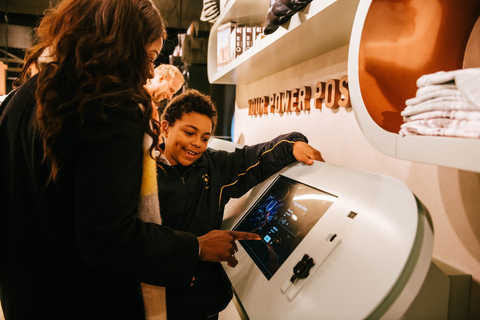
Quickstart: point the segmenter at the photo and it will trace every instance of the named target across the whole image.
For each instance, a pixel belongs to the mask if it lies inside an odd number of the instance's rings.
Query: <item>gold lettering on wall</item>
[[[281,109],[281,113],[287,112],[291,112],[291,107],[290,103],[291,97],[291,91],[287,90],[282,94]]]
[[[333,109],[338,108],[338,101],[340,98],[339,84],[339,80],[335,79],[331,79],[326,82],[325,88],[326,92],[325,99],[325,106],[330,109]]]
[[[304,86],[300,88],[299,95],[299,101],[297,111],[306,111],[310,110],[310,104],[311,92],[311,88],[309,87]]]
[[[342,107],[346,108],[351,107],[351,103],[349,94],[348,83],[348,77],[349,76],[345,75],[340,78],[340,86],[339,90],[343,98],[342,97],[338,103],[340,107]]]
[[[278,113],[284,113],[282,112],[281,111],[281,105],[282,93],[278,93],[276,94],[275,95],[275,112]]]
[[[276,95],[275,94],[271,94],[269,97],[269,106],[268,104],[269,113],[274,113],[275,111],[275,99]]]
[[[322,108],[323,100],[325,97],[325,87],[326,83],[324,82],[318,82],[315,87],[314,98],[314,102],[315,108],[320,109]]]
[[[290,104],[290,110],[291,112],[295,112],[297,110],[299,98],[298,96],[299,92],[299,89],[297,88],[293,89],[292,89],[291,93]]]
[[[316,109],[321,109],[324,103],[326,108],[333,109],[340,107],[346,108],[351,107],[348,85],[348,76],[344,75],[339,79],[330,79],[325,82],[320,81],[316,84],[312,95],[312,88],[308,86],[304,86],[270,94],[248,100],[248,114],[252,116],[263,115],[270,113],[276,113],[280,114],[289,113],[296,113],[310,110],[311,98]]]

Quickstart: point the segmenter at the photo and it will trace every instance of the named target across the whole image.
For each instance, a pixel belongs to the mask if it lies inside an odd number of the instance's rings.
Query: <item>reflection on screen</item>
[[[244,216],[240,222],[232,230],[253,232],[259,234],[263,241],[245,240],[240,243],[266,277],[269,280],[337,198],[338,197],[281,175],[279,175],[276,179]]]

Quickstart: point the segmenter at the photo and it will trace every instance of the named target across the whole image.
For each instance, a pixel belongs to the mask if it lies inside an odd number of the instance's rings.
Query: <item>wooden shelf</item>
[[[248,84],[291,67],[327,52],[348,44],[350,40],[350,36],[356,10],[359,0],[343,0],[313,1],[298,13],[291,17],[290,21],[283,25],[273,33],[256,42],[251,48],[219,71],[217,71],[216,51],[217,45],[217,29],[219,25],[231,21],[235,21],[239,24],[252,25],[260,25],[265,22],[268,9],[268,1],[250,0],[231,0],[230,5],[226,7],[224,11],[212,28],[210,33],[208,49],[208,78],[211,83],[226,84]]]

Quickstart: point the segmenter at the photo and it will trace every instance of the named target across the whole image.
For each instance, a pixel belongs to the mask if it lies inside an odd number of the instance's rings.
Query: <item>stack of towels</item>
[[[402,124],[399,134],[403,136],[408,135],[419,135],[442,136],[469,138],[480,138],[480,68],[471,68],[449,71],[441,71],[434,73],[424,75],[417,79],[417,85],[418,89],[415,97],[407,100],[405,109],[400,113],[404,118],[404,124]]]

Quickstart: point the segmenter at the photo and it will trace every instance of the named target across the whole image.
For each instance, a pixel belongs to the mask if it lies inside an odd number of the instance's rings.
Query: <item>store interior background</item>
[[[219,110],[220,118],[216,135],[240,144],[252,144],[265,141],[285,132],[300,131],[308,137],[311,145],[320,150],[328,163],[391,176],[405,183],[427,208],[433,220],[435,238],[433,260],[448,274],[467,274],[472,276],[469,304],[469,319],[480,319],[480,173],[413,161],[400,160],[386,155],[374,148],[364,136],[357,122],[352,108],[318,109],[313,108],[308,112],[254,116],[248,115],[248,99],[271,93],[284,91],[301,85],[314,87],[317,82],[337,79],[348,73],[348,44],[249,84],[236,85],[208,84],[207,65],[189,65],[188,86],[211,95]],[[14,78],[16,70],[19,66],[11,55],[21,57],[25,48],[19,45],[6,46],[5,17],[8,16],[9,36],[8,44],[15,39],[14,25],[32,28],[51,0],[0,0],[0,60],[9,60],[9,78]],[[185,33],[192,21],[199,21],[203,1],[193,0],[154,0],[162,12],[167,22],[169,37],[158,63],[167,63],[177,43],[177,33]],[[211,24],[200,21],[200,34],[208,36]]]
[[[220,114],[216,133],[220,137],[229,139],[231,135],[231,120],[234,112],[235,86],[230,85],[212,84],[208,83],[206,63],[186,63],[180,62],[178,65],[169,58],[174,54],[175,48],[178,44],[178,34],[187,32],[193,21],[198,23],[198,35],[208,40],[209,30],[213,24],[200,20],[203,5],[203,1],[193,0],[154,0],[154,2],[161,11],[166,22],[168,36],[161,54],[155,62],[156,65],[163,63],[173,63],[179,67],[187,79],[186,86],[193,88],[210,95],[217,106],[226,106]],[[33,29],[37,24],[39,19],[43,14],[44,10],[48,8],[51,2],[55,3],[55,0],[0,0],[0,60],[8,65],[7,76],[7,92],[12,88],[12,84],[20,69],[25,50],[33,44]]]

